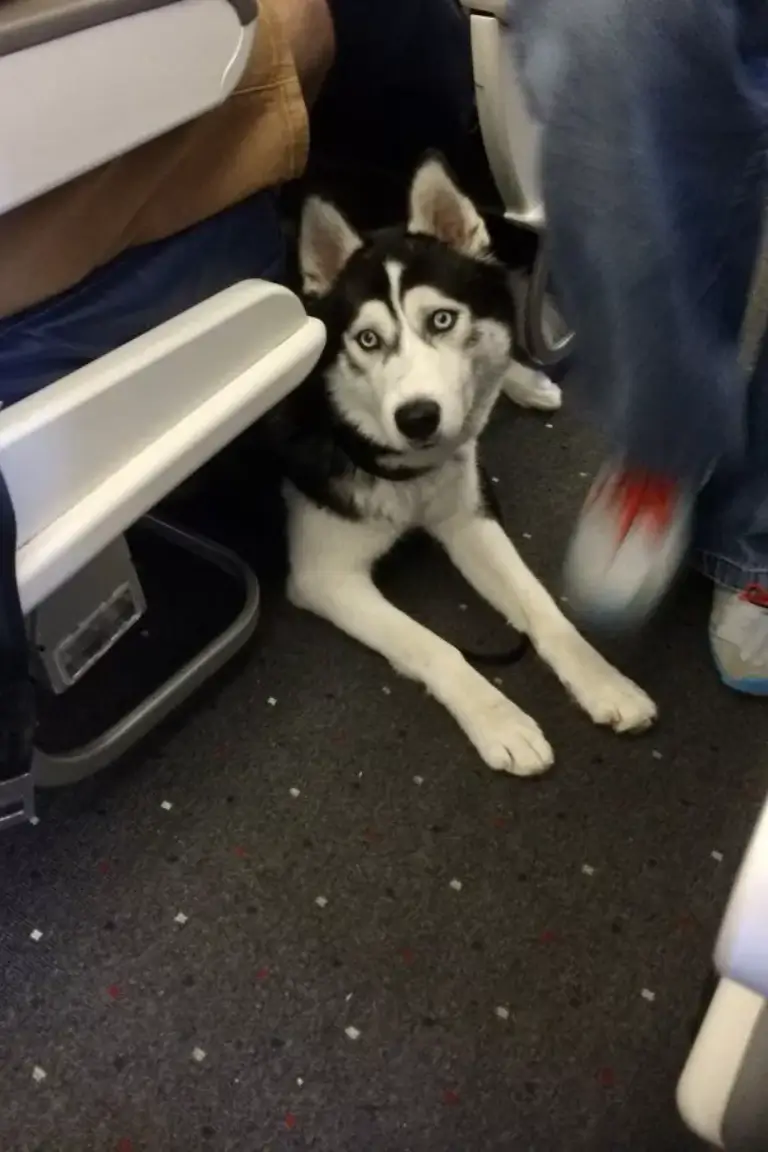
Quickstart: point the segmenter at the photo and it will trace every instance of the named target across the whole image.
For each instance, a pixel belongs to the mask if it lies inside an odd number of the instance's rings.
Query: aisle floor
[[[447,714],[373,655],[288,605],[268,586],[259,641],[231,674],[123,765],[79,786],[43,798],[40,823],[0,837],[0,1071],[0,1145],[11,1152],[665,1152],[693,1149],[676,1116],[673,1098],[725,899],[767,785],[767,706],[737,698],[718,686],[705,649],[706,589],[691,579],[652,634],[617,658],[660,702],[662,719],[653,734],[625,740],[591,727],[533,655],[500,673],[508,693],[541,722],[559,754],[555,771],[537,781],[522,781],[487,771]],[[487,457],[509,525],[527,558],[553,585],[572,516],[596,461],[571,418],[537,419],[502,406],[487,438]],[[433,550],[419,547],[415,562],[403,555],[385,576],[393,597],[443,634],[463,644],[498,648],[507,633]]]

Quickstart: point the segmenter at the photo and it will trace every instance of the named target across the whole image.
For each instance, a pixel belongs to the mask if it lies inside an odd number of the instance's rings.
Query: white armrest
[[[767,1073],[765,1062],[765,1016],[768,993],[768,802],[757,824],[734,886],[717,944],[715,960],[721,979],[680,1079],[677,1094],[679,1111],[690,1128],[707,1142],[722,1149],[738,1141],[738,1146],[765,1147],[768,1140],[764,1105],[765,1091],[759,1086]],[[743,1146],[737,1133],[759,1133]],[[760,1039],[756,1046],[753,1037]]]
[[[738,1079],[751,1038],[766,1002],[754,993],[727,980],[722,980],[718,987],[679,1082],[677,1092],[678,1108],[687,1125],[706,1142],[719,1148],[723,1148],[722,1129],[731,1096]]]
[[[212,108],[227,96],[241,76],[253,38],[255,5],[237,10],[229,0],[169,0],[119,0],[5,0],[0,6],[0,214]],[[134,14],[115,17],[121,8]],[[25,8],[33,13],[24,20]]]
[[[282,287],[260,281],[249,281],[233,286],[112,353],[0,413],[0,465],[15,506],[18,526],[17,573],[22,604],[25,614],[52,593],[157,502],[303,380],[317,361],[325,339],[321,322],[308,318],[298,298]]]
[[[755,829],[734,886],[719,937],[716,952],[716,963],[720,973],[768,998],[768,805],[767,801]]]

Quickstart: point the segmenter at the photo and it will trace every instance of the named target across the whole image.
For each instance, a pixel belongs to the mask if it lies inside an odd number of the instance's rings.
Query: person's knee
[[[291,48],[305,99],[309,105],[314,104],[335,58],[336,45],[334,27],[327,0],[279,0],[279,11]]]

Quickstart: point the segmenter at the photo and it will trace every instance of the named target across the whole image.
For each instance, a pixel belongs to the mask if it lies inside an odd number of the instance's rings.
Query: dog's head
[[[514,305],[504,269],[490,258],[488,231],[473,203],[459,190],[439,159],[430,158],[418,168],[410,188],[408,228],[392,229],[364,239],[333,205],[314,196],[305,205],[300,234],[300,262],[304,291],[314,311],[326,324],[328,340],[322,364],[331,400],[343,420],[369,440],[397,454],[443,445],[477,433],[487,416],[513,351]]]

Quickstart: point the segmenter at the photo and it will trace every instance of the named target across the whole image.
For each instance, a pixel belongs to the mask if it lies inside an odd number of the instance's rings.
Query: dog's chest
[[[447,519],[462,507],[476,504],[478,497],[478,483],[473,456],[463,455],[459,458],[450,460],[438,469],[423,476],[403,481],[391,481],[358,474],[342,482],[343,496],[362,519],[385,521],[403,532],[410,528]]]

